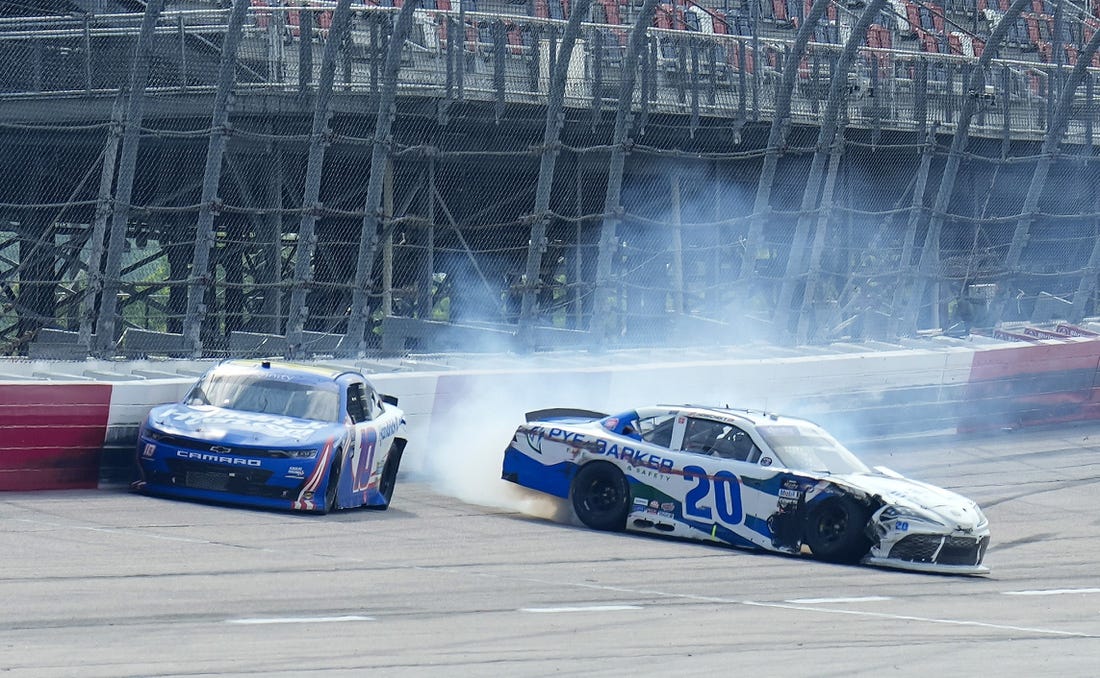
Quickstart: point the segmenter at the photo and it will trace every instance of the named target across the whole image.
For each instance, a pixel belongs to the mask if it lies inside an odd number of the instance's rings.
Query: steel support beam
[[[984,73],[989,64],[999,51],[1011,25],[1013,25],[1025,7],[1030,5],[1031,0],[1014,0],[1005,14],[997,23],[987,41],[987,46],[975,65],[967,84],[957,125],[937,193],[918,266],[918,272],[904,317],[902,331],[909,334],[915,331],[928,282],[939,265],[940,235],[948,206],[953,195],[961,160],[969,139],[969,128],[979,101],[984,93]]]
[[[788,326],[797,280],[803,274],[805,253],[809,244],[811,225],[815,219],[814,208],[819,206],[822,176],[827,160],[831,154],[839,151],[833,142],[837,129],[840,106],[847,101],[847,77],[858,54],[859,48],[865,38],[867,29],[885,4],[887,0],[872,0],[860,16],[846,41],[844,49],[830,74],[830,85],[826,107],[821,120],[821,126],[802,199],[800,214],[792,240],[785,273],[772,322],[781,336],[790,337]]]
[[[752,216],[750,220],[738,278],[743,289],[755,278],[755,260],[763,232],[764,223],[771,211],[770,200],[779,158],[783,151],[789,129],[791,104],[801,59],[817,25],[831,0],[814,0],[809,14],[799,29],[784,62],[782,78],[778,85],[775,112],[769,132],[766,150],[755,197]]]
[[[88,246],[88,262],[87,267],[88,277],[87,288],[81,303],[78,343],[90,351],[95,348],[91,344],[97,305],[96,301],[102,290],[103,284],[103,274],[102,267],[107,224],[111,214],[111,195],[114,182],[123,127],[124,98],[120,96],[115,99],[109,131],[102,158],[102,165],[94,219]]]
[[[657,0],[644,0],[628,39],[627,51],[623,62],[619,97],[609,161],[608,179],[599,239],[593,313],[590,329],[596,349],[604,349],[608,336],[608,322],[612,305],[610,297],[614,289],[612,277],[612,260],[616,247],[616,231],[622,217],[621,193],[626,154],[631,143],[629,136],[632,128],[634,88],[639,60],[646,46],[647,30],[651,24]]]
[[[321,179],[328,140],[328,124],[331,113],[331,103],[336,66],[336,60],[343,36],[349,24],[351,0],[338,0],[334,13],[330,36],[325,45],[317,88],[308,150],[302,202],[303,211],[299,223],[293,285],[290,298],[286,331],[287,357],[300,357],[304,325],[308,316],[307,295],[313,280],[313,258],[316,248],[315,225],[323,206],[320,200]]]
[[[206,313],[204,298],[210,279],[210,254],[215,244],[214,220],[218,207],[218,192],[227,138],[229,134],[229,99],[235,84],[236,59],[244,23],[251,0],[234,0],[222,49],[216,93],[214,98],[210,137],[208,145],[192,263],[189,278],[186,313],[183,329],[185,340],[195,358],[202,357],[201,326]]]
[[[372,143],[371,163],[366,196],[351,309],[343,352],[349,355],[362,355],[366,349],[366,336],[370,296],[373,279],[373,266],[379,238],[380,210],[390,145],[402,51],[406,37],[410,31],[415,11],[419,5],[419,0],[406,0],[399,14],[387,48],[379,105]]]
[[[538,310],[538,296],[542,283],[540,276],[543,256],[546,250],[546,231],[549,220],[549,207],[560,142],[560,133],[564,123],[564,96],[571,56],[581,28],[582,20],[587,17],[591,0],[579,0],[572,7],[570,17],[555,57],[548,98],[540,167],[527,255],[519,326],[522,345],[529,350],[533,348],[533,326]]]
[[[126,240],[143,116],[145,94],[151,62],[155,51],[154,32],[164,5],[164,0],[149,0],[146,7],[131,69],[128,98],[114,201],[114,207],[108,239],[101,300],[94,352],[103,355],[113,354],[115,346],[117,299],[121,284],[120,277],[123,249]]]

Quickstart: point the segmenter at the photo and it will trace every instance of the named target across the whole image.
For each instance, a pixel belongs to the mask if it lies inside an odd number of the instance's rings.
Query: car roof
[[[650,411],[655,414],[659,411],[674,412],[688,416],[700,417],[713,419],[733,424],[742,424],[747,423],[756,426],[785,422],[789,423],[808,422],[804,419],[758,410],[702,405],[659,405],[651,407],[638,409],[640,417],[650,416]]]
[[[216,369],[231,368],[237,368],[245,370],[268,369],[286,374],[295,375],[314,380],[329,380],[338,381],[342,376],[346,375],[364,378],[362,374],[352,369],[329,365],[300,363],[282,360],[258,359],[232,359],[220,363]]]

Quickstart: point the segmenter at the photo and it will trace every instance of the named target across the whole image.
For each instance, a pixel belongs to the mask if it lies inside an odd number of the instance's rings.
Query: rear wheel
[[[867,508],[850,497],[843,496],[826,500],[810,512],[806,525],[805,540],[815,557],[825,561],[839,563],[857,563],[868,551],[871,545],[870,539],[866,534],[866,527],[870,514]]]
[[[622,472],[610,463],[594,462],[581,467],[573,480],[571,493],[573,506],[576,514],[583,524],[593,529],[609,531],[620,531],[624,529],[629,509],[630,493],[628,481]]]

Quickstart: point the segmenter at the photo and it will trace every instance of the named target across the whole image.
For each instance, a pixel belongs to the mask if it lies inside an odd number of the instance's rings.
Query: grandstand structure
[[[0,4],[0,354],[48,358],[257,355],[344,357],[415,352],[768,343],[805,345],[843,340],[888,340],[928,333],[988,333],[1013,321],[1079,320],[1095,313],[1100,254],[1100,194],[1095,149],[1100,3],[1062,0],[960,0],[943,4],[913,0],[527,0],[406,0],[396,6],[318,1],[30,0]]]

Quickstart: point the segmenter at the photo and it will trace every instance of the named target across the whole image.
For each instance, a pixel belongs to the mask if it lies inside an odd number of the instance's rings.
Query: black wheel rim
[[[828,544],[834,543],[841,539],[847,529],[848,517],[846,512],[838,508],[824,512],[819,518],[817,522],[817,533],[823,543]]]
[[[596,478],[589,485],[584,500],[584,506],[591,512],[600,513],[615,510],[621,500],[621,491],[614,483],[602,478]]]

